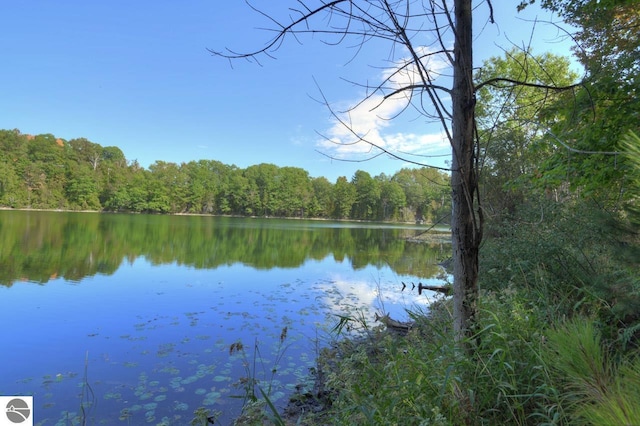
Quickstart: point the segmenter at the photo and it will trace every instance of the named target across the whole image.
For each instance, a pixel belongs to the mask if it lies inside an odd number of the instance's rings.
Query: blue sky
[[[339,176],[350,178],[356,170],[392,174],[408,164],[382,156],[368,162],[343,162],[326,156],[358,161],[374,154],[366,144],[342,145],[327,143],[327,138],[349,143],[349,136],[319,100],[323,94],[335,110],[344,110],[361,100],[365,89],[352,82],[376,84],[389,68],[389,45],[371,44],[358,52],[354,39],[337,46],[327,46],[320,37],[287,40],[275,54],[277,59],[261,58],[261,65],[244,61],[229,62],[211,55],[206,49],[248,51],[262,47],[271,34],[259,28],[273,27],[266,18],[250,10],[243,1],[198,0],[184,1],[151,1],[21,0],[2,3],[3,24],[0,28],[0,129],[15,129],[31,134],[50,133],[67,140],[82,137],[105,146],[118,146],[129,160],[136,160],[145,168],[157,160],[179,163],[202,159],[212,159],[244,168],[259,163],[301,167],[315,177],[324,176],[333,182]],[[354,109],[349,118],[356,128],[389,149],[417,160],[444,167],[449,149],[439,126],[410,110],[390,122],[386,118],[399,112],[402,103],[391,101],[371,113],[369,105]],[[532,40],[536,52],[551,51],[569,56],[569,43],[560,40],[555,27],[538,23],[532,37],[533,19],[559,21],[548,13],[533,7],[518,15],[513,1],[493,0],[495,25],[486,22],[490,11],[485,3],[477,3],[475,57],[476,64],[515,45],[524,46]],[[256,0],[255,6],[284,18],[292,1]],[[446,73],[437,59],[433,69]]]

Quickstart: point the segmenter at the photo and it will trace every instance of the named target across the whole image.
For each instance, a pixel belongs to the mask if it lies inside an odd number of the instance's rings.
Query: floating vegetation
[[[164,367],[160,370],[159,371],[163,373],[167,373],[174,376],[180,374],[180,370],[177,368],[173,366],[169,365],[169,366]]]
[[[161,419],[161,421],[155,426],[170,426],[171,424],[171,423],[170,419],[166,416]]]
[[[159,394],[161,395],[157,395],[154,399],[155,402],[161,402],[165,400],[166,400],[167,396],[164,394]]]
[[[198,388],[197,390],[196,388],[195,394],[198,395],[203,395],[207,393],[207,390],[203,388]]]
[[[130,409],[126,408],[125,408],[121,410],[119,418],[120,421],[124,421],[130,419],[128,418],[132,417],[132,413]]]
[[[207,393],[203,402],[203,405],[214,405],[218,400],[221,396],[221,392],[213,391],[215,392],[211,392]]]
[[[161,344],[157,352],[157,356],[160,357],[165,357],[169,355],[173,351],[175,347],[175,343],[164,343],[166,344]]]
[[[197,326],[199,318],[198,320],[197,315],[205,312],[189,312],[184,314],[190,319],[190,326],[195,327],[193,326]]]
[[[115,399],[118,400],[122,398],[122,395],[119,393],[114,392],[110,392],[104,395],[104,397],[105,400]]]
[[[198,364],[198,369],[196,375],[199,377],[204,377],[204,376],[213,374],[216,366],[212,364],[213,365]]]
[[[140,400],[147,400],[153,397],[153,393],[149,391],[145,392],[138,396]]]
[[[187,411],[189,407],[189,406],[187,403],[179,401],[174,401],[174,403],[173,407],[174,411]]]
[[[192,375],[181,381],[181,384],[184,385],[190,384],[195,382],[199,379],[198,376],[194,375]]]
[[[181,386],[181,381],[184,379],[180,376],[175,376],[177,377],[173,377],[170,381],[170,386],[175,389],[177,387]]]
[[[138,366],[138,363],[136,362],[124,362],[123,365],[124,367],[129,368],[134,368]]]
[[[151,402],[153,403],[148,403],[143,405],[143,408],[148,411],[157,409],[158,404],[155,402]]]

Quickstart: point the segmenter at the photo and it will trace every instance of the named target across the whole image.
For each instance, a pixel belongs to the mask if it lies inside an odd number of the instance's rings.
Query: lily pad
[[[175,411],[187,411],[189,407],[187,403],[182,402],[178,401],[174,401],[174,407],[173,407]]]
[[[156,402],[152,402],[143,405],[143,408],[148,411],[156,409],[158,405]]]

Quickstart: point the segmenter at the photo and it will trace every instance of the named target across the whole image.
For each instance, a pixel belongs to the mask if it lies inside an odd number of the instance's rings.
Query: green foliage
[[[636,424],[639,418],[640,396],[640,365],[638,358],[624,354],[605,344],[595,323],[587,317],[577,315],[569,322],[555,322],[548,319],[545,312],[530,304],[529,290],[512,287],[499,293],[482,293],[478,334],[474,354],[468,355],[461,352],[453,342],[449,301],[440,301],[432,305],[429,313],[412,313],[415,324],[407,336],[401,337],[374,327],[362,337],[341,340],[322,352],[318,362],[318,370],[323,372],[323,386],[330,395],[331,405],[321,414],[309,414],[301,420],[301,424],[356,424],[451,425],[465,424],[478,425],[509,424],[527,425],[550,424]]]
[[[0,130],[0,206],[26,208],[121,211],[159,213],[190,213],[201,214],[380,220],[413,220],[418,217],[436,218],[451,207],[444,194],[448,191],[448,175],[430,170],[403,170],[397,175],[426,176],[430,178],[415,180],[412,189],[421,192],[421,197],[407,204],[406,187],[400,181],[382,174],[373,178],[366,172],[358,171],[351,180],[341,176],[333,185],[325,178],[311,178],[306,170],[295,167],[281,167],[271,164],[261,164],[242,169],[212,160],[202,160],[179,164],[157,160],[146,170],[135,161],[128,162],[119,148],[102,146],[82,138],[65,141],[51,135],[25,136],[18,131]]]
[[[633,224],[640,227],[640,137],[632,132],[628,132],[621,141],[620,148],[625,154],[629,164],[627,193],[629,193],[625,207]]]
[[[480,319],[480,344],[473,355],[465,355],[454,345],[450,301],[440,301],[432,305],[429,312],[411,312],[415,323],[407,336],[399,336],[376,327],[369,327],[363,337],[341,340],[321,353],[318,368],[325,377],[323,386],[331,396],[331,405],[323,414],[303,417],[302,424],[391,424],[414,425],[493,424],[529,424],[552,423],[559,418],[558,398],[540,354],[544,341],[544,324],[536,313],[519,302],[519,297],[514,291],[498,297],[483,295],[483,307]]]
[[[626,425],[637,424],[640,419],[640,360],[636,357],[623,356],[621,360],[613,360],[610,350],[602,340],[599,332],[592,322],[584,318],[579,318],[561,325],[556,329],[548,332],[548,343],[542,353],[557,388],[561,389],[564,405],[579,424]]]
[[[622,219],[613,215],[592,202],[582,201],[561,204],[541,198],[536,204],[521,207],[517,216],[492,225],[489,231],[491,236],[487,241],[481,252],[484,273],[481,279],[482,288],[499,293],[514,285],[520,290],[526,290],[527,303],[539,310],[551,321],[578,315],[599,316],[606,329],[606,337],[611,340],[620,339],[619,330],[637,323],[640,319],[637,313],[640,308],[640,282],[635,272],[638,265],[637,237]],[[629,343],[621,340],[620,344],[625,345]]]
[[[478,92],[478,104],[476,115],[478,122],[482,160],[481,179],[485,212],[491,215],[512,214],[517,206],[525,201],[534,189],[540,186],[540,165],[554,153],[554,145],[545,136],[544,132],[555,120],[554,105],[567,94],[554,92],[551,87],[565,87],[574,83],[578,76],[571,71],[569,58],[548,53],[536,55],[527,51],[513,49],[501,57],[491,57],[476,73],[476,80],[493,83],[484,85]]]
[[[584,87],[576,92],[575,97],[567,98],[556,106],[558,122],[552,127],[556,136],[573,150],[559,146],[554,156],[540,167],[543,172],[554,177],[555,189],[561,183],[570,188],[575,196],[592,197],[609,206],[620,208],[626,201],[626,180],[629,169],[626,156],[616,155],[618,141],[631,130],[638,133],[640,112],[640,39],[637,35],[640,22],[637,1],[571,0],[556,1],[542,0],[542,7],[558,12],[566,22],[578,28],[572,36],[576,43],[574,54],[586,70]]]
[[[373,179],[370,174],[364,171],[357,171],[353,177],[351,183],[355,188],[355,201],[352,208],[352,217],[356,219],[361,219],[368,220],[376,218],[376,207],[381,194],[379,182]]]

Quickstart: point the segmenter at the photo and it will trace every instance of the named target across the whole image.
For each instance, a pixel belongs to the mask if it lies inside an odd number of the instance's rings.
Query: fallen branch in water
[[[387,329],[401,333],[405,334],[412,329],[414,322],[402,322],[392,319],[389,314],[381,316],[375,313],[375,321],[379,321],[387,327]]]
[[[423,290],[428,290],[438,292],[443,294],[447,296],[451,295],[453,289],[451,285],[424,285],[421,283],[419,283],[418,288],[418,294],[421,295]]]

